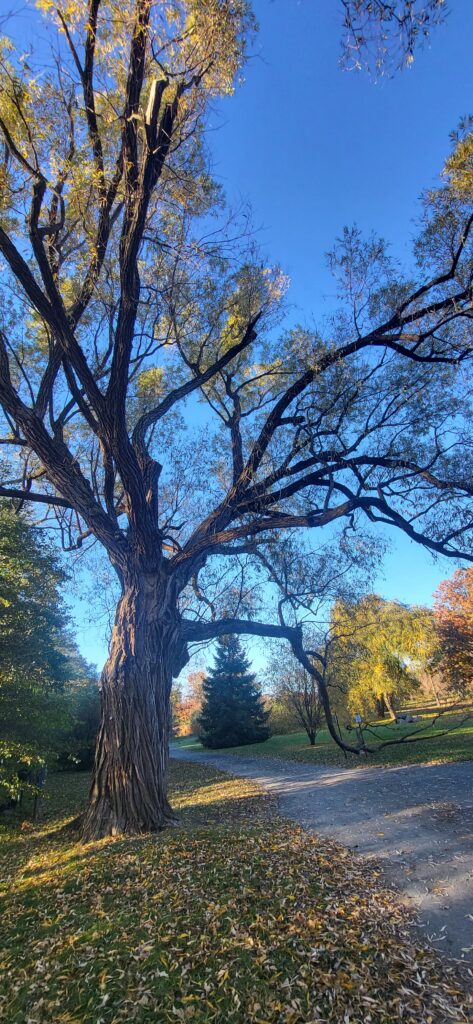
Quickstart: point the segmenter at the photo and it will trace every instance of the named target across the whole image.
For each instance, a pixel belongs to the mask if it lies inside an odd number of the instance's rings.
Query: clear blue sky
[[[255,0],[255,10],[261,27],[242,89],[213,112],[209,140],[215,175],[222,183],[231,203],[250,201],[260,244],[273,262],[279,262],[292,280],[290,295],[293,319],[320,319],[325,303],[332,304],[333,286],[323,257],[345,224],[357,223],[361,229],[378,233],[391,241],[395,256],[407,262],[422,190],[434,184],[449,151],[449,136],[461,116],[472,111],[473,64],[470,53],[473,36],[473,3],[469,0],[452,0],[448,22],[434,31],[429,47],[417,54],[413,67],[375,85],[365,74],[341,72],[338,65],[341,27],[341,4],[334,0]],[[433,590],[455,567],[447,558],[434,562],[430,555],[392,530],[393,551],[387,557],[377,588],[382,594],[409,602],[430,603]],[[80,616],[78,639],[84,655],[101,664],[105,652],[101,626],[95,626]]]

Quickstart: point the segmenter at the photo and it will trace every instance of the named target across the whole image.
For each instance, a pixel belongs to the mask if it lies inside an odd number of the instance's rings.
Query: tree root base
[[[88,811],[77,820],[81,833],[81,840],[83,844],[94,842],[107,838],[142,838],[152,835],[156,835],[166,830],[181,826],[179,820],[174,814],[165,814],[159,823],[150,825],[127,821],[122,819],[117,821],[112,814],[102,815],[95,813],[91,815]]]

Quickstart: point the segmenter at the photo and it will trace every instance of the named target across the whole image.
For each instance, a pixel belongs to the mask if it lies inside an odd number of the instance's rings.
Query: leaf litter
[[[232,779],[207,766],[172,763],[173,803],[181,818],[180,829],[137,839],[115,838],[83,846],[59,828],[86,793],[85,776],[57,776],[48,823],[21,832],[6,828],[0,843],[2,875],[2,984],[0,988],[0,1018],[10,1024],[177,1024],[248,1024],[457,1024],[472,1020],[472,1003],[454,966],[416,943],[409,929],[407,913],[396,894],[384,887],[377,870],[342,846],[319,838],[277,816],[272,798],[264,796],[252,780]]]

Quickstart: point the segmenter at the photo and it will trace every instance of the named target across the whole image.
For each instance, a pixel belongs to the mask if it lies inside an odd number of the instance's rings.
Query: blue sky
[[[473,36],[473,5],[470,0],[453,0],[447,22],[433,32],[429,47],[418,53],[412,68],[375,84],[365,73],[340,71],[341,4],[330,0],[257,0],[254,6],[260,26],[254,57],[247,66],[245,86],[212,117],[211,147],[215,171],[231,202],[250,201],[260,242],[272,260],[279,261],[291,279],[290,301],[294,304],[293,319],[318,320],[334,298],[333,281],[326,267],[325,255],[345,225],[357,224],[364,232],[373,230],[391,243],[393,254],[402,262],[409,262],[421,191],[435,184],[450,148],[449,135],[463,115],[472,111],[473,79],[471,40]],[[449,559],[434,561],[431,555],[392,529],[388,534],[394,547],[386,559],[378,588],[387,596],[410,602],[430,603],[432,591],[455,568]]]
[[[323,257],[345,225],[356,223],[363,231],[373,231],[391,241],[393,254],[403,262],[408,261],[422,189],[435,184],[450,147],[449,136],[461,116],[470,112],[473,92],[473,63],[470,56],[473,33],[473,5],[470,0],[451,0],[452,10],[445,24],[434,31],[429,47],[419,52],[411,69],[374,83],[366,74],[340,71],[338,64],[341,30],[341,4],[334,0],[256,0],[255,11],[261,27],[246,73],[246,81],[233,98],[219,105],[211,115],[209,141],[215,175],[222,184],[231,203],[250,202],[260,245],[273,262],[279,262],[291,278],[291,319],[317,321],[333,299],[334,288]],[[433,560],[432,556],[391,529],[392,545],[376,587],[380,593],[409,602],[429,603],[439,581],[455,569],[450,559]],[[102,629],[79,613],[78,640],[85,656],[101,664],[105,653]]]

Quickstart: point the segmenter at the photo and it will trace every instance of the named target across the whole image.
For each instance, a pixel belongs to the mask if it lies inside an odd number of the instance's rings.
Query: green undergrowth
[[[11,821],[0,828],[2,984],[0,988],[0,1018],[11,1024],[105,1024],[187,1022],[229,1024],[398,1024],[437,1024],[468,1020],[467,1000],[453,970],[412,943],[398,898],[381,886],[377,871],[339,845],[318,839],[276,816],[273,804],[251,780],[231,779],[206,766],[173,762],[171,797],[182,822],[179,828],[156,836],[104,840],[83,847],[64,826],[80,810],[86,797],[87,777],[69,774],[49,779],[45,820],[36,825]]]
[[[364,767],[368,764],[381,764],[389,766],[432,762],[443,763],[473,759],[473,710],[469,719],[466,712],[448,712],[435,720],[435,714],[422,715],[422,722],[404,726],[385,724],[380,724],[363,733],[367,745],[376,747],[382,742],[402,739],[401,743],[389,746],[365,757],[344,753],[334,742],[326,729],[320,730],[317,735],[315,747],[310,746],[305,732],[276,735],[262,743],[227,748],[227,752],[241,757],[258,756],[279,758],[324,765],[336,765],[350,767]],[[173,742],[185,749],[197,752],[203,749],[201,743],[193,737],[187,737]],[[349,745],[357,742],[355,733],[342,729],[343,738]],[[422,738],[413,742],[420,727],[423,731]]]

